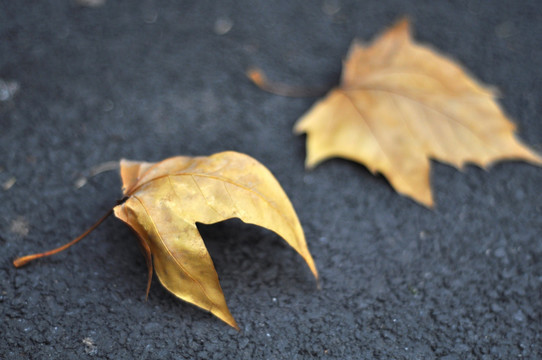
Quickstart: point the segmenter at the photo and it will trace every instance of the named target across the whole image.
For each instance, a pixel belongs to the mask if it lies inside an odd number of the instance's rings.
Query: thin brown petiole
[[[289,97],[319,97],[325,94],[330,89],[326,88],[307,88],[297,87],[281,83],[273,82],[269,81],[261,69],[255,68],[251,68],[247,70],[246,75],[253,83],[261,89],[270,93],[277,95]]]
[[[48,256],[53,255],[66,249],[78,242],[89,234],[105,220],[113,213],[113,208],[112,208],[94,224],[82,234],[68,243],[58,248],[41,253],[34,254],[21,257],[17,258],[13,261],[13,265],[18,268],[36,259]]]

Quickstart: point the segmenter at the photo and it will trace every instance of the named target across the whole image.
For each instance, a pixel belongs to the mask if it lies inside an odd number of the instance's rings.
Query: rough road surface
[[[316,100],[278,97],[258,90],[245,77],[244,70],[253,64],[263,68],[272,79],[298,85],[330,87],[338,83],[342,59],[354,37],[368,41],[406,14],[413,20],[416,38],[452,56],[484,82],[498,87],[503,97],[501,104],[518,125],[519,136],[537,151],[542,152],[542,46],[542,9],[538,1],[302,1],[108,1],[97,7],[80,6],[81,1],[0,1],[0,359],[402,359],[542,359],[542,169],[519,162],[499,163],[487,171],[469,165],[463,172],[433,161],[432,181],[437,207],[433,212],[395,193],[383,177],[370,174],[362,165],[338,159],[328,160],[309,173],[303,169],[305,137],[292,135],[292,125]],[[114,170],[87,177],[95,166],[122,158],[155,161],[178,154],[206,155],[225,150],[243,151],[260,160],[276,175],[296,208],[321,275],[320,291],[303,260],[273,233],[235,220],[200,228],[215,263],[230,309],[242,330],[237,332],[207,313],[172,296],[154,278],[149,298],[145,301],[146,267],[135,238],[127,227],[112,217],[80,244],[63,253],[16,270],[10,265],[14,257],[55,247],[80,234],[120,197],[120,178]]]

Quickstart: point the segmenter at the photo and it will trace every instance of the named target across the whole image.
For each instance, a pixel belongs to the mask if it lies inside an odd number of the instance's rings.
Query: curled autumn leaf
[[[501,160],[524,160],[533,164],[542,165],[542,159],[515,137],[515,125],[508,119],[495,100],[495,91],[471,78],[459,65],[428,47],[413,41],[408,20],[402,20],[368,46],[354,42],[345,61],[340,86],[331,90],[326,97],[318,102],[295,123],[294,132],[307,134],[307,151],[306,166],[310,168],[331,157],[342,157],[362,163],[373,173],[381,172],[399,193],[406,195],[431,208],[434,203],[430,185],[430,159],[435,159],[460,168],[466,163],[472,163],[484,167]],[[257,77],[252,72],[251,77],[259,87],[273,91],[274,86],[260,86],[256,80],[265,81],[261,74]]]
[[[307,247],[303,231],[296,214],[287,196],[271,172],[256,160],[246,155],[234,152],[223,152],[207,157],[192,157],[180,156],[167,159],[157,163],[137,162],[124,160],[120,161],[124,200],[113,209],[114,215],[129,225],[137,235],[145,255],[149,271],[148,293],[153,270],[164,287],[181,299],[196,305],[210,312],[234,328],[238,327],[227,306],[213,263],[196,226],[196,222],[211,224],[232,218],[238,218],[245,222],[266,228],[278,234],[304,258],[315,277],[318,277],[316,267]],[[16,259],[14,265],[20,266],[33,259],[59,252],[55,251]],[[88,231],[80,237],[63,247],[59,251],[76,242],[86,235]],[[102,221],[104,216],[90,231]]]

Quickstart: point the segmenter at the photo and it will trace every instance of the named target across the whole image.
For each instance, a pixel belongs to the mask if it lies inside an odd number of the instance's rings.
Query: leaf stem
[[[68,243],[55,249],[40,253],[28,255],[21,257],[17,258],[13,261],[13,265],[17,268],[21,267],[27,264],[27,263],[36,259],[48,256],[53,255],[66,249],[75,244],[84,238],[89,234],[96,228],[113,213],[113,208],[112,208],[94,224],[83,233],[79,236]],[[124,202],[124,199],[118,202],[119,203]]]
[[[286,84],[275,82],[268,80],[263,71],[257,68],[251,68],[247,70],[246,75],[256,86],[263,90],[276,95],[288,97],[295,97],[299,98],[304,97],[319,97],[325,94],[328,90],[328,88],[309,88],[297,87]]]

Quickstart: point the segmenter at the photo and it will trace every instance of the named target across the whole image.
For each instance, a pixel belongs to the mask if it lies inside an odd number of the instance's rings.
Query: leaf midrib
[[[153,226],[163,246],[166,250],[169,255],[186,275],[201,288],[202,291],[205,295],[212,305],[210,310],[217,305],[209,296],[206,291],[204,287],[198,279],[194,278],[191,274],[178,260],[171,252],[169,248],[164,241],[162,236],[158,228],[149,211],[142,200],[136,195],[132,195],[134,199],[136,199],[141,205],[145,211]]]

